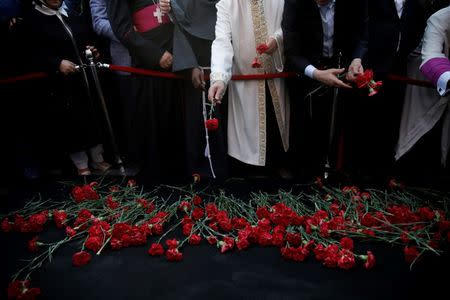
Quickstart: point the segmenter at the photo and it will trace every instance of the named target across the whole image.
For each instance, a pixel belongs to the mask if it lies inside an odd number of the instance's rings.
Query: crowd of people
[[[60,169],[70,161],[69,171],[84,177],[94,172],[107,174],[115,165],[111,135],[117,140],[120,154],[126,165],[139,166],[142,172],[156,179],[182,177],[197,173],[203,178],[227,178],[233,176],[266,176],[282,178],[312,177],[335,172],[349,176],[380,179],[403,174],[423,176],[449,174],[447,164],[450,145],[450,65],[449,60],[450,0],[77,0],[10,0],[1,5],[1,28],[7,47],[2,47],[2,74],[13,76],[31,72],[46,72],[46,78],[2,84],[7,100],[13,103],[14,128],[19,128],[18,123],[25,124],[25,130],[15,130],[12,141],[16,173],[31,179]],[[96,83],[87,65],[86,50],[98,61],[112,65],[175,73],[179,79],[138,74],[132,72],[99,70],[102,90],[106,96],[108,112],[100,104]],[[434,88],[415,85],[403,80],[392,80],[393,76],[431,82]],[[233,75],[260,75],[252,80],[234,80]],[[104,125],[111,117],[114,130]]]

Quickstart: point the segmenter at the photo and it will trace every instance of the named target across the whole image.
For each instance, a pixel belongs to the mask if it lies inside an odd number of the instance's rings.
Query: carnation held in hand
[[[206,128],[211,132],[217,131],[219,127],[219,120],[216,118],[211,118],[213,119],[208,119],[205,123]]]

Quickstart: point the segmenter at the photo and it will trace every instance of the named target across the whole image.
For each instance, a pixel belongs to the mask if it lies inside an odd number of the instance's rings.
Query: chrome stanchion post
[[[101,105],[105,118],[106,122],[111,145],[113,149],[115,162],[116,162],[122,175],[125,175],[125,171],[116,140],[107,108],[104,96],[99,79],[96,68],[97,66],[94,61],[94,57],[92,51],[88,48],[85,53],[87,59],[89,63],[88,67],[89,65],[94,80],[95,86]]]
[[[338,86],[333,89],[333,97],[332,108],[330,124],[329,136],[328,145],[328,150],[325,163],[324,179],[327,179],[329,176],[329,172],[331,168],[330,160],[330,156],[332,151],[335,132],[337,113],[339,90]],[[338,61],[337,68],[340,69],[341,67],[341,61],[342,55],[341,51],[338,55]]]

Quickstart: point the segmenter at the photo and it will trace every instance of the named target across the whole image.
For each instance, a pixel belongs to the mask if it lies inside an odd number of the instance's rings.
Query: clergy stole
[[[259,126],[260,144],[260,160],[265,165],[267,144],[266,135],[266,90],[265,85],[267,81],[273,104],[281,138],[286,131],[286,129],[282,120],[280,101],[280,98],[273,79],[267,79],[265,80],[258,80],[258,100],[259,118],[260,122]],[[267,42],[268,38],[268,29],[267,27],[264,6],[261,0],[250,0],[253,26],[255,41],[255,45],[258,46]],[[266,54],[261,54],[257,53],[259,59],[262,63],[262,69],[256,69],[259,73],[272,73],[276,70],[271,56]],[[282,139],[284,144],[284,139]]]

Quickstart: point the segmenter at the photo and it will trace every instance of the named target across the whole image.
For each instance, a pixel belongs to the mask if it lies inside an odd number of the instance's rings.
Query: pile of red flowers
[[[88,264],[92,258],[91,253],[99,255],[105,250],[117,251],[124,248],[146,246],[150,239],[150,246],[146,252],[151,256],[164,256],[167,261],[176,262],[183,260],[183,247],[207,243],[215,247],[222,253],[245,250],[251,247],[276,247],[283,258],[295,262],[301,262],[313,258],[326,267],[348,270],[358,265],[370,270],[375,266],[376,256],[371,250],[359,254],[355,244],[361,239],[400,245],[403,249],[406,262],[412,266],[425,252],[440,253],[450,240],[450,222],[447,211],[437,208],[404,190],[404,185],[391,183],[391,192],[375,190],[363,191],[353,186],[340,189],[330,189],[318,181],[311,194],[302,193],[298,195],[281,191],[278,195],[255,194],[250,202],[223,195],[205,198],[195,192],[192,185],[188,188],[173,188],[178,191],[182,190],[182,195],[178,202],[159,197],[156,192],[144,194],[132,180],[122,187],[105,185],[101,186],[96,183],[74,187],[70,193],[71,203],[63,203],[58,207],[51,203],[51,209],[42,204],[36,205],[37,212],[27,208],[3,219],[1,228],[3,232],[42,232],[49,220],[53,220],[56,227],[65,230],[66,236],[63,241],[43,242],[36,235],[28,244],[28,249],[32,252],[53,254],[56,249],[65,243],[79,241],[81,249],[72,256],[72,265],[78,267]],[[32,271],[49,257],[42,255],[14,275],[8,290],[8,298],[13,299],[33,299],[41,293],[39,289],[29,287],[29,282],[19,280],[30,277]],[[178,230],[182,233],[183,238],[168,237]],[[200,181],[197,174],[195,182]]]

